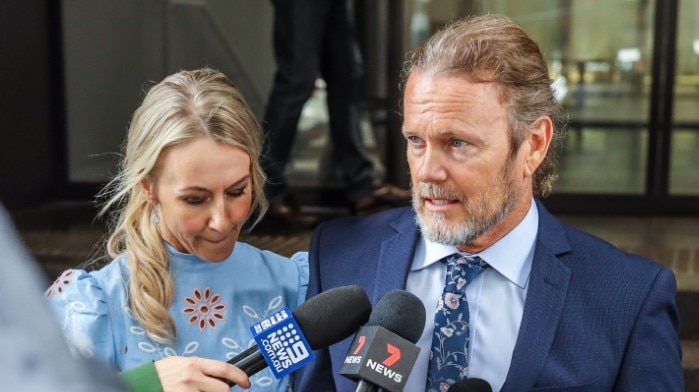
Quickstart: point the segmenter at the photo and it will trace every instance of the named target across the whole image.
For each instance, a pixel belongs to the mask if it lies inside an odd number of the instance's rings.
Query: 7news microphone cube
[[[415,344],[380,326],[365,326],[358,331],[345,358],[340,374],[357,381],[363,380],[391,392],[401,392],[415,363],[420,350]]]

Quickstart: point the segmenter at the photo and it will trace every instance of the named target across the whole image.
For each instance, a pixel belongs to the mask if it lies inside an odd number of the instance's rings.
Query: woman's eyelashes
[[[242,187],[237,189],[228,191],[226,192],[227,196],[232,197],[238,197],[242,196],[246,194],[246,187]]]
[[[193,205],[201,205],[207,203],[212,198],[209,196],[184,196],[181,198],[186,204]],[[236,188],[231,190],[227,190],[225,193],[226,197],[236,198],[240,197],[246,194],[246,190],[247,186]]]
[[[190,205],[199,205],[204,204],[207,200],[208,202],[208,197],[189,196],[185,196],[182,198],[184,202]]]

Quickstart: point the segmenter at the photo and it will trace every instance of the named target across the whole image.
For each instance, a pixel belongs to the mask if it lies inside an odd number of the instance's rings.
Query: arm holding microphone
[[[307,364],[313,360],[310,351],[324,348],[350,336],[370,318],[371,304],[364,290],[357,286],[343,286],[328,290],[308,299],[292,312],[286,309],[274,314],[251,328],[254,334],[257,327],[260,331],[254,336],[258,342],[226,362],[203,358],[174,356],[121,373],[133,390],[146,392],[175,390],[180,391],[195,391],[228,392],[231,386],[237,385],[246,388],[250,387],[249,377],[273,364],[272,372],[280,378]],[[152,379],[153,373],[149,366],[154,366],[157,375],[154,382],[144,382],[139,374]],[[291,321],[298,327],[295,331],[287,329]],[[274,329],[274,324],[283,329],[284,336]],[[281,336],[283,340],[274,340]],[[162,388],[157,385],[158,379]],[[300,337],[294,340],[295,335]]]
[[[218,360],[196,357],[190,357],[172,356],[153,363],[160,384],[163,392],[174,391],[185,391],[230,392],[230,385],[236,385],[248,389],[251,385],[248,376],[240,369],[227,363]],[[149,389],[141,389],[145,385],[138,382],[136,391],[141,390],[145,392]],[[226,380],[227,386],[221,383],[215,378]]]

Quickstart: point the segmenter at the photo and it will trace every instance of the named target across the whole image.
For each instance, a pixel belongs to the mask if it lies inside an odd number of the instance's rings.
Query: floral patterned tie
[[[465,289],[468,284],[483,270],[488,266],[480,257],[465,257],[457,253],[448,256],[441,260],[447,264],[446,284],[436,310],[433,340],[430,355],[427,382],[427,392],[446,392],[450,385],[466,377],[468,372],[469,350],[469,312]]]

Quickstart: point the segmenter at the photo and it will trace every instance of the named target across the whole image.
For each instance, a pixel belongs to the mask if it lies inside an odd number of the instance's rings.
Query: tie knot
[[[488,264],[478,256],[466,257],[457,253],[446,257],[442,261],[446,263],[447,267],[446,286],[445,291],[456,292],[464,290],[466,286],[473,281],[478,274],[488,267]]]
[[[486,262],[478,256],[464,256],[458,253],[456,253],[446,257],[441,260],[446,263],[448,267],[458,266],[462,266],[466,264],[468,268],[483,268],[487,266]]]

